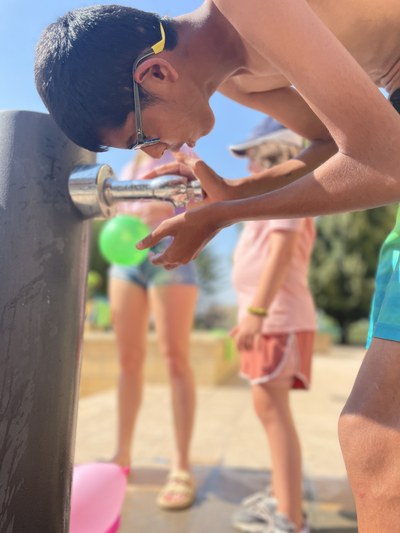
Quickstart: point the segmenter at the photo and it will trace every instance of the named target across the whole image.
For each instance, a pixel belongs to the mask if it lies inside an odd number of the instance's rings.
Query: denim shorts
[[[195,263],[191,262],[171,270],[167,270],[160,266],[153,265],[147,257],[141,264],[132,266],[112,265],[108,272],[110,278],[117,278],[140,286],[147,289],[153,286],[172,285],[198,285],[198,277]],[[164,240],[150,250],[153,252],[158,253],[164,250],[167,246],[169,241]]]

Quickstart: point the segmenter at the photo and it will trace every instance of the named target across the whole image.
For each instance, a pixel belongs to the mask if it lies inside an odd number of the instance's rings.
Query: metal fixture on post
[[[117,202],[131,199],[155,199],[169,201],[178,207],[202,198],[200,183],[173,176],[161,177],[153,180],[124,182],[116,180],[109,165],[95,165],[95,154],[80,148],[66,138],[48,114],[23,111],[0,111],[0,244],[3,252],[0,271],[0,532],[16,532],[67,533],[69,529],[70,497],[80,364],[80,352],[84,320],[90,225],[85,219],[97,216],[113,216]]]
[[[69,529],[70,495],[80,364],[80,350],[83,328],[88,257],[89,223],[84,221],[71,202],[68,191],[68,177],[74,167],[95,163],[95,154],[80,148],[67,139],[47,114],[19,111],[0,111],[0,238],[2,253],[0,274],[0,532],[16,532],[67,533]]]
[[[175,176],[163,176],[148,180],[131,180],[123,181],[116,179],[111,166],[104,165],[83,165],[74,169],[69,178],[69,191],[73,202],[84,218],[102,217],[107,218],[114,216],[118,202],[133,200],[161,200],[170,202],[176,207],[184,207],[190,202],[200,201],[203,197],[201,185],[198,180],[189,180],[185,177]]]

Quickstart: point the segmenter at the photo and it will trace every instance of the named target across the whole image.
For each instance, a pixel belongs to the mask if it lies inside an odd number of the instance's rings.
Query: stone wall
[[[203,385],[216,386],[225,383],[239,372],[239,355],[232,340],[226,332],[212,331],[195,331],[191,333],[190,352],[190,357],[197,385]],[[106,332],[86,331],[84,336],[80,392],[80,396],[87,396],[115,387],[118,379],[118,356],[114,332]],[[165,362],[158,351],[155,333],[150,332],[148,338],[148,352],[145,365],[145,381],[151,383],[167,383],[168,377]],[[319,333],[316,338],[315,351],[319,353],[327,353],[330,348],[330,335]]]

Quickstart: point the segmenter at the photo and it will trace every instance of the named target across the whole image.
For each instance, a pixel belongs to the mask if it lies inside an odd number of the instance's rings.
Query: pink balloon
[[[117,533],[119,529],[121,520],[121,517],[118,517],[117,521],[115,522],[111,528],[106,531],[106,533]]]
[[[121,512],[127,484],[127,475],[123,468],[113,463],[91,463],[74,466],[71,500],[70,533],[114,533],[118,530]]]

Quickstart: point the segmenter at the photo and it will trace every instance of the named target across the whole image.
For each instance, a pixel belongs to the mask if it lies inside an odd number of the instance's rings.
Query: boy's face
[[[158,99],[153,103],[141,109],[143,130],[147,138],[159,137],[161,142],[141,149],[153,158],[160,158],[166,150],[178,151],[183,144],[193,147],[199,138],[208,134],[214,124],[214,116],[206,99],[197,97],[191,91],[181,92],[177,91],[167,97],[155,95]],[[108,128],[102,131],[102,141],[105,146],[127,149],[136,141],[136,129],[134,112],[130,112],[123,126],[116,128]]]

